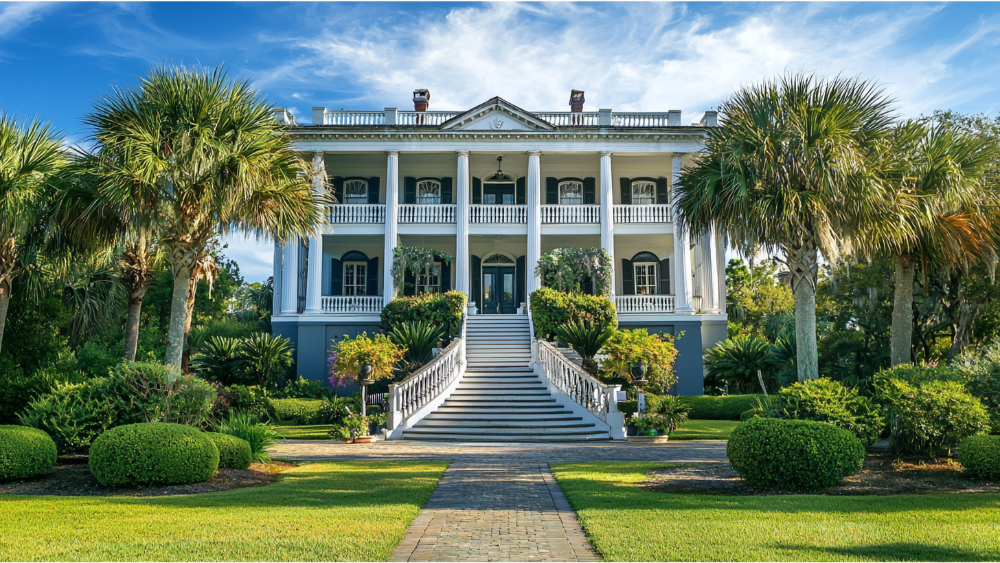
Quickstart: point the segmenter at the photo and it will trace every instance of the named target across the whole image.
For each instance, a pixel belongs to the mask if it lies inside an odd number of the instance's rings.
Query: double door
[[[484,266],[482,270],[483,288],[483,314],[515,314],[517,306],[515,302],[515,268],[507,266]]]
[[[515,185],[512,183],[487,183],[483,185],[483,204],[492,205],[515,205]]]

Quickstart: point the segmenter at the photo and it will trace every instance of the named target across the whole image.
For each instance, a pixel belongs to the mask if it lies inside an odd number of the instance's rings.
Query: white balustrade
[[[333,126],[386,126],[386,111],[325,110],[324,125]],[[665,112],[614,112],[611,116],[611,126],[616,127],[646,128],[651,127],[669,127],[669,114]],[[534,112],[538,117],[557,127],[599,127],[600,116],[598,112]],[[432,112],[400,111],[396,114],[397,126],[438,126],[463,113],[455,111],[438,111]]]
[[[437,356],[428,363],[398,383],[390,385],[389,400],[390,419],[388,423],[390,431],[396,429],[400,423],[436,398],[453,383],[462,373],[462,367],[465,363],[465,345],[466,329],[465,315],[463,314],[459,337],[454,340]]]
[[[670,204],[646,204],[626,205],[616,204],[613,209],[615,224],[640,223],[668,223],[672,220]]]
[[[609,413],[618,413],[616,391],[621,387],[616,385],[606,385],[583,371],[550,344],[542,340],[536,341],[544,376],[557,388],[575,402],[603,421],[609,422]]]
[[[526,224],[526,216],[527,212],[526,205],[506,205],[479,204],[475,205],[470,205],[470,224]]]
[[[329,212],[329,222],[335,224],[370,223],[385,223],[385,210],[386,206],[382,204],[339,204],[328,206]]]
[[[405,111],[400,111],[397,115],[397,124],[403,126],[435,126],[440,125],[463,112],[427,112]]]
[[[541,216],[543,224],[578,224],[582,223],[593,224],[600,223],[600,205],[541,205]]]
[[[669,116],[667,112],[644,113],[622,113],[614,112],[612,118],[612,126],[617,127],[667,127]]]
[[[674,296],[670,295],[617,295],[614,299],[617,314],[636,313],[670,313],[674,312]]]
[[[321,308],[324,314],[380,314],[384,304],[384,298],[380,296],[323,296],[321,300]]]
[[[598,126],[599,120],[599,116],[598,112],[542,112],[534,114],[554,126],[560,127],[565,126],[577,126],[594,127]]]
[[[456,205],[452,204],[399,204],[399,223],[456,223]]]
[[[384,111],[327,110],[325,114],[325,125],[342,126],[354,126],[385,125],[385,115]]]

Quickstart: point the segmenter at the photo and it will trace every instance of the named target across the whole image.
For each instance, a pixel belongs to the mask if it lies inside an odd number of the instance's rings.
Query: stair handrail
[[[396,429],[401,422],[437,397],[459,377],[466,362],[465,346],[466,336],[466,313],[462,313],[459,335],[439,354],[429,362],[399,382],[389,385],[390,400],[389,405],[390,411],[387,418],[387,428],[390,432]]]
[[[608,385],[588,374],[569,360],[553,346],[544,340],[537,340],[537,347],[543,375],[557,388],[572,400],[603,421],[610,424],[612,419],[621,418],[617,416],[608,416],[618,413],[618,400],[617,393],[620,389],[620,385]]]

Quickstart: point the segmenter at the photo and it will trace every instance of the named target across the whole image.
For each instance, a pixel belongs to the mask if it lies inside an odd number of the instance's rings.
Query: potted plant
[[[351,435],[353,443],[371,443],[375,441],[375,437],[369,434],[369,430],[370,424],[369,417],[356,414],[353,414],[345,419],[345,425]]]

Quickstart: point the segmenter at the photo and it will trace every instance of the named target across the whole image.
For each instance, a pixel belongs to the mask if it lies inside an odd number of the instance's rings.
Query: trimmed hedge
[[[48,471],[56,465],[57,457],[57,449],[55,443],[48,434],[40,430],[23,426],[2,425],[0,429],[0,481],[27,478]]]
[[[764,396],[757,394],[747,395],[713,396],[690,396],[685,398],[692,408],[689,414],[689,420],[730,420],[739,421],[742,413],[756,407],[758,400],[764,401]]]
[[[733,467],[747,483],[754,487],[792,489],[822,489],[835,486],[845,477],[855,474],[862,468],[865,452],[864,446],[852,433],[823,422],[762,418],[744,421],[732,432],[727,447],[727,455]]]
[[[547,287],[543,287],[533,292],[529,298],[537,338],[553,339],[555,327],[571,322],[580,322],[585,319],[591,323],[614,328],[617,324],[616,310],[612,301],[606,297],[586,295],[570,295]]]
[[[1000,480],[1000,436],[993,436],[979,435],[965,438],[961,443],[959,450],[959,460],[967,473],[974,477],[989,480]]]
[[[466,294],[456,291],[449,291],[444,293],[425,293],[417,296],[397,297],[384,307],[381,313],[381,328],[387,332],[391,332],[396,328],[407,322],[422,321],[430,321],[436,326],[445,327],[449,338],[456,336],[459,332],[462,314],[466,308]]]
[[[250,466],[252,459],[252,451],[249,442],[240,438],[226,434],[212,432],[206,434],[214,443],[219,452],[219,467],[223,467],[242,470],[246,469]]]
[[[282,421],[293,421],[300,425],[313,424],[320,409],[327,401],[320,399],[306,399],[290,398],[288,399],[270,399],[276,418]]]
[[[89,464],[92,472],[102,485],[110,487],[186,484],[208,481],[216,472],[219,464],[219,450],[207,435],[194,427],[179,424],[161,423],[139,423],[112,428],[97,438],[91,447]]]

